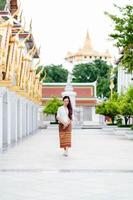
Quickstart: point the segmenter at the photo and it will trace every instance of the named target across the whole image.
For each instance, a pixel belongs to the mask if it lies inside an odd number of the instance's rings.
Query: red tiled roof
[[[43,98],[46,98],[54,96],[61,97],[61,93],[64,91],[65,87],[66,86],[50,86],[52,87],[47,86],[43,86],[42,90],[42,94]],[[86,98],[88,97],[89,98],[94,96],[93,86],[81,86],[83,87],[79,86],[81,87],[77,86],[73,86],[75,92],[77,93],[77,97]]]

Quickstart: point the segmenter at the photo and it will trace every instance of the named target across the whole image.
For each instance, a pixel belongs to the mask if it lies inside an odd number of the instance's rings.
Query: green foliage
[[[133,72],[133,44],[131,48],[127,47],[125,48],[123,57],[122,58],[121,62],[123,66],[127,69],[129,73],[132,72]]]
[[[97,59],[89,63],[82,63],[74,66],[73,71],[73,73],[74,77],[73,82],[77,82],[81,83],[92,82],[97,81],[97,96],[102,97],[102,96],[107,97],[109,97],[110,90],[109,87],[109,82],[111,70],[112,66],[107,64],[107,62],[100,59]]]
[[[73,82],[85,83],[88,82],[93,82],[97,80],[98,70],[95,66],[94,63],[85,63],[87,64],[82,63],[81,64],[75,65],[73,69],[73,74],[75,78],[74,77]]]
[[[117,85],[118,73],[118,67],[115,67],[113,72],[114,76],[114,90],[116,93],[117,89]]]
[[[43,66],[39,66],[36,70],[36,74],[38,74],[41,70]]]
[[[128,102],[128,98],[125,94],[125,97],[124,95],[120,97],[119,102],[119,106],[120,114],[124,116],[129,116],[133,114],[133,105],[129,100]]]
[[[6,0],[0,0],[0,10],[4,10],[6,4]]]
[[[123,117],[124,115],[125,123],[126,125],[128,121],[133,114],[133,89],[132,87],[130,88],[129,89],[125,95],[122,94],[119,98],[118,100],[119,110],[120,113]]]
[[[122,118],[119,114],[116,118],[117,125],[119,128],[122,124]]]
[[[97,113],[102,115],[109,116],[112,120],[113,124],[114,122],[115,118],[117,122],[120,127],[122,123],[121,116],[123,116],[125,120],[125,124],[126,126],[131,116],[133,116],[133,87],[130,87],[126,93],[119,96],[115,92],[112,97],[113,98],[110,98],[106,101],[103,102],[96,107],[96,111]]]
[[[46,115],[53,114],[55,115],[57,113],[58,107],[59,107],[64,104],[63,103],[63,102],[56,97],[54,97],[50,100],[49,100],[43,110],[43,113],[48,114]]]
[[[117,103],[117,99],[118,97],[116,93],[114,93],[112,97],[112,98],[109,99],[96,107],[96,113],[103,115],[108,116],[112,119],[112,123],[114,123],[115,118],[119,113],[118,105]]]
[[[110,93],[109,84],[110,84],[109,77],[108,79],[103,77],[101,78],[99,78],[97,84],[97,96],[100,97],[109,97]]]
[[[118,127],[123,128],[131,128],[133,126],[129,124],[120,124],[122,125],[118,125]]]
[[[114,24],[114,33],[110,34],[111,38],[113,38],[117,47],[122,47],[123,49],[123,55],[121,59],[121,64],[129,71],[127,72],[132,72],[133,70],[133,6],[131,5],[127,5],[124,7],[118,7],[116,4],[115,7],[119,10],[119,14],[118,16],[111,14],[110,15],[107,11],[105,14],[107,15],[113,20]]]
[[[63,66],[61,65],[48,65],[50,66],[45,66],[43,72],[41,74],[41,80],[46,74],[46,80],[45,78],[44,82],[48,82],[52,83],[57,82],[65,82],[67,81],[68,71],[67,69],[63,68]],[[40,66],[37,70],[39,71],[41,67]]]

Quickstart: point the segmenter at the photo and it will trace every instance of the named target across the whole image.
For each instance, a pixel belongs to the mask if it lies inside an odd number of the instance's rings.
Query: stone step
[[[102,129],[104,125],[82,125],[82,129]]]

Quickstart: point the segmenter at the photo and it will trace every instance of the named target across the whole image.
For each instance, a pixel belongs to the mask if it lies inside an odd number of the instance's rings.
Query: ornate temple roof
[[[39,58],[39,51],[37,47],[36,46],[34,38],[32,33],[30,29],[30,31],[23,30],[22,25],[20,21],[17,17],[18,16],[18,12],[19,8],[18,9],[18,4],[17,0],[8,0],[6,1],[7,5],[7,6],[5,10],[0,10],[0,14],[1,20],[0,18],[0,23],[6,22],[7,20],[7,22],[11,19],[11,15],[16,14],[15,19],[13,16],[12,21],[13,24],[12,29],[12,35],[15,36],[20,30],[19,37],[19,38],[23,39],[27,38],[28,34],[29,35],[28,39],[26,41],[26,46],[28,50],[32,49],[34,47],[35,49],[34,58]]]
[[[82,48],[80,49],[75,53],[70,52],[70,51],[68,52],[66,57],[65,58],[66,60],[70,58],[74,58],[78,57],[77,58],[81,56],[83,56],[88,57],[86,56],[95,57],[104,57],[111,58],[109,51],[107,49],[106,51],[102,53],[95,50],[94,49],[92,45],[91,39],[89,35],[88,30],[86,36],[86,37]]]
[[[93,50],[90,37],[88,32],[87,30],[86,38],[85,39],[83,48],[80,50],[84,52],[92,51]]]

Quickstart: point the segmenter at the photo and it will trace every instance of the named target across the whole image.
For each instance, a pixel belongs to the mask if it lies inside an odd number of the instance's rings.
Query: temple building
[[[98,125],[103,123],[103,117],[97,114],[96,115],[95,108],[99,101],[96,96],[96,82],[91,82],[93,83],[71,83],[74,92],[76,92],[76,103],[75,101],[76,107],[80,112],[79,116],[80,120],[78,121],[82,122],[82,125]],[[54,97],[59,97],[57,98],[62,99],[62,93],[65,89],[67,83],[44,83],[42,87],[42,105],[45,106],[48,101]],[[54,116],[51,115],[47,116],[42,115],[41,117],[41,121],[55,121]]]
[[[130,86],[133,86],[133,73],[126,72],[128,71],[124,68],[125,67],[121,65],[120,62],[123,55],[123,51],[122,53],[121,51],[119,59],[117,60],[115,64],[118,66],[118,75],[117,84],[117,88],[118,94],[120,94],[125,93]]]
[[[42,97],[42,82],[40,82],[40,72],[36,75],[36,70],[38,66],[39,62],[39,52],[34,40],[31,30],[27,31],[25,29],[22,25],[19,16],[20,9],[17,0],[8,0],[6,1],[2,0],[0,6],[0,68],[0,150],[6,146],[8,146],[33,133],[38,127],[37,114],[38,116],[38,110]],[[36,62],[36,65],[32,64]]]
[[[96,82],[92,82],[94,83],[72,83],[73,88],[74,92],[76,92],[77,95],[75,105],[76,103],[76,108],[80,110],[82,114],[80,116],[82,123],[82,124],[97,125],[104,123],[102,116],[96,114],[96,106],[99,102],[99,100],[96,95]],[[92,61],[96,59],[101,59],[106,61],[110,63],[111,61],[111,57],[108,51],[101,53],[93,49],[90,37],[88,31],[87,33],[84,44],[82,49],[81,49],[76,53],[72,53],[68,52],[67,56],[65,57],[67,68],[69,65],[69,70],[72,69],[75,64],[84,63],[86,63]],[[59,97],[57,98],[62,99],[62,95],[61,95],[65,88],[66,84],[67,83],[44,83],[42,87],[42,105],[46,105],[47,101],[51,99],[54,96]],[[42,115],[42,119],[48,121],[54,120],[53,116],[49,116],[44,118]]]
[[[121,66],[118,66],[118,89],[117,90],[119,94],[125,93],[130,86],[133,86],[133,74],[132,73],[128,73],[127,70],[123,69],[125,68]]]
[[[106,61],[110,63],[111,61],[111,56],[108,50],[105,52],[101,53],[95,50],[94,49],[92,45],[91,39],[88,32],[87,32],[83,47],[80,49],[75,53],[68,52],[65,58],[65,60],[69,62],[74,64],[85,63],[92,61],[96,59],[101,59]]]

